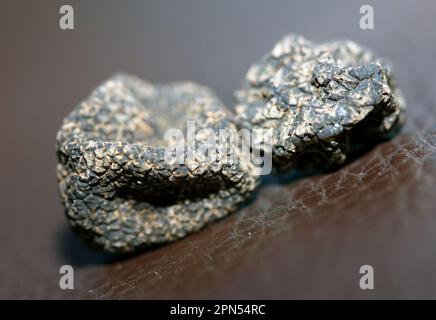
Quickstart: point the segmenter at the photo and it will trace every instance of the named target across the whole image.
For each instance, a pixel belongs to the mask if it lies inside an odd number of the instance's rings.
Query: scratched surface
[[[56,1],[31,4],[27,1],[5,1],[0,12],[1,66],[0,85],[1,176],[0,183],[0,298],[91,298],[99,299],[146,298],[436,298],[436,199],[436,83],[434,59],[436,55],[435,24],[436,3],[429,1],[402,1],[364,2],[374,5],[376,30],[362,31],[358,24],[360,3],[352,1],[270,1],[222,1],[207,4],[193,0],[180,2],[163,1],[158,3],[98,1],[86,4],[71,1],[76,13],[76,30],[66,33],[58,28],[58,5]],[[232,107],[232,92],[240,83],[251,62],[256,61],[282,36],[291,31],[315,40],[350,38],[391,59],[408,104],[407,125],[395,139],[377,146],[333,173],[307,176],[268,177],[254,199],[240,211],[180,241],[135,255],[121,258],[89,250],[68,228],[57,190],[54,147],[55,134],[62,118],[100,82],[115,71],[123,70],[152,81],[192,80],[211,86],[228,106]],[[371,264],[375,271],[375,291],[361,291],[358,285],[360,265]],[[65,291],[59,289],[59,266],[71,264],[75,271],[75,290]]]

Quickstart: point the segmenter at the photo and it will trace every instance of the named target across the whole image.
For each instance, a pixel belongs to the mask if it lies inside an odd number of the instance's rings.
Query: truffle
[[[272,129],[272,140],[270,145],[262,146],[251,145],[254,149],[260,148],[262,152],[271,152],[275,166],[282,170],[297,167],[333,168],[344,163],[353,146],[361,144],[371,144],[390,135],[404,122],[405,103],[395,84],[391,67],[368,50],[351,41],[336,41],[317,44],[297,35],[290,34],[281,39],[267,55],[249,69],[242,88],[235,93],[237,103],[236,108],[238,126],[252,130],[254,134],[258,129]]]
[[[65,118],[57,136],[57,151],[59,162],[57,169],[61,195],[70,225],[92,244],[112,252],[130,252],[143,247],[175,240],[198,230],[206,224],[233,212],[248,197],[258,184],[255,169],[247,157],[232,144],[214,143],[220,130],[236,130],[227,110],[208,88],[189,82],[179,82],[162,85],[154,85],[129,75],[115,75],[92,92],[89,98],[78,106]],[[194,123],[193,138],[194,144],[188,144],[183,141],[166,139],[167,130],[174,128],[187,131],[188,120]],[[216,152],[210,157],[211,150]]]

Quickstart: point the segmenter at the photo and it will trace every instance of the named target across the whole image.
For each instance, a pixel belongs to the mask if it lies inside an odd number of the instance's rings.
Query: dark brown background
[[[13,1],[0,2],[0,136],[1,142],[0,171],[0,298],[436,298],[436,212],[435,208],[436,166],[435,110],[436,90],[435,1],[234,1]],[[227,105],[231,106],[233,89],[237,88],[249,65],[271,49],[274,43],[288,32],[300,33],[311,39],[350,38],[370,47],[381,55],[391,59],[408,102],[408,123],[402,133],[392,141],[380,145],[337,172],[290,181],[269,177],[255,200],[239,212],[181,241],[120,260],[106,254],[92,252],[69,230],[59,201],[55,171],[54,139],[62,118],[100,82],[119,70],[130,72],[151,81],[191,80],[212,86]],[[72,4],[75,9],[75,31],[61,31],[58,26],[59,8],[62,3]],[[75,290],[63,291],[58,288],[59,266],[70,263],[75,269]],[[362,31],[359,27],[359,7],[368,2],[375,8],[375,31]],[[375,268],[375,291],[359,290],[359,266],[369,264]]]

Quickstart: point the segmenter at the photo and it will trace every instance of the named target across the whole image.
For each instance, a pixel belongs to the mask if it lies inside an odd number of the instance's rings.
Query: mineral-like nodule
[[[260,129],[272,130],[272,143],[252,147],[271,152],[275,166],[283,170],[293,167],[317,167],[323,169],[334,167],[343,163],[353,145],[370,143],[388,136],[404,122],[405,103],[394,81],[391,68],[386,62],[376,57],[368,50],[350,41],[339,41],[316,44],[297,35],[289,34],[278,42],[271,51],[249,69],[242,89],[235,93],[238,125],[256,132]],[[262,141],[262,139],[253,139],[253,141]]]
[[[57,136],[58,174],[61,195],[70,225],[92,244],[111,252],[128,252],[151,245],[172,241],[198,230],[207,223],[222,217],[233,211],[251,194],[258,181],[253,172],[253,165],[236,149],[223,149],[221,145],[216,146],[216,161],[211,161],[201,147],[209,142],[207,134],[201,133],[203,128],[211,129],[212,136],[221,129],[236,129],[225,108],[208,88],[192,83],[184,82],[162,85],[154,85],[129,75],[116,75],[94,90],[90,97],[73,110],[64,120]],[[165,132],[171,128],[186,129],[187,120],[195,121],[195,151],[181,147],[183,154],[193,151],[193,157],[186,157],[183,163],[165,157],[166,146],[164,139]],[[229,154],[233,154],[237,161],[222,161]],[[174,151],[179,146],[174,141]]]

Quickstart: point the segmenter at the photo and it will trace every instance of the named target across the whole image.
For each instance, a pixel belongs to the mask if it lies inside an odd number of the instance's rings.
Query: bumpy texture
[[[249,160],[231,144],[226,147],[216,143],[216,157],[211,160],[201,147],[210,142],[221,129],[236,129],[223,105],[207,88],[193,83],[174,83],[166,85],[154,85],[128,75],[116,75],[99,87],[65,119],[57,135],[58,173],[61,195],[71,227],[95,245],[111,252],[130,252],[136,249],[177,239],[197,230],[209,222],[222,217],[235,210],[250,194],[257,185],[257,179],[253,173],[254,169]],[[182,146],[179,141],[167,141],[163,136],[169,128],[187,129],[187,120],[195,121],[194,135],[196,147]],[[165,153],[169,146],[176,151],[181,150],[185,160],[181,163],[175,158],[166,158]],[[212,130],[202,133],[203,128]]]
[[[243,88],[235,93],[237,120],[241,127],[252,129],[254,133],[263,129],[272,129],[272,142],[267,148],[255,142],[263,139],[254,139],[253,147],[265,152],[271,151],[275,165],[280,169],[285,170],[293,166],[330,168],[344,163],[352,145],[363,143],[367,144],[387,137],[404,122],[405,103],[394,82],[391,69],[387,63],[377,58],[369,51],[350,41],[341,41],[315,44],[300,36],[289,34],[278,42],[270,53],[263,57],[261,61],[252,65],[247,74]]]

